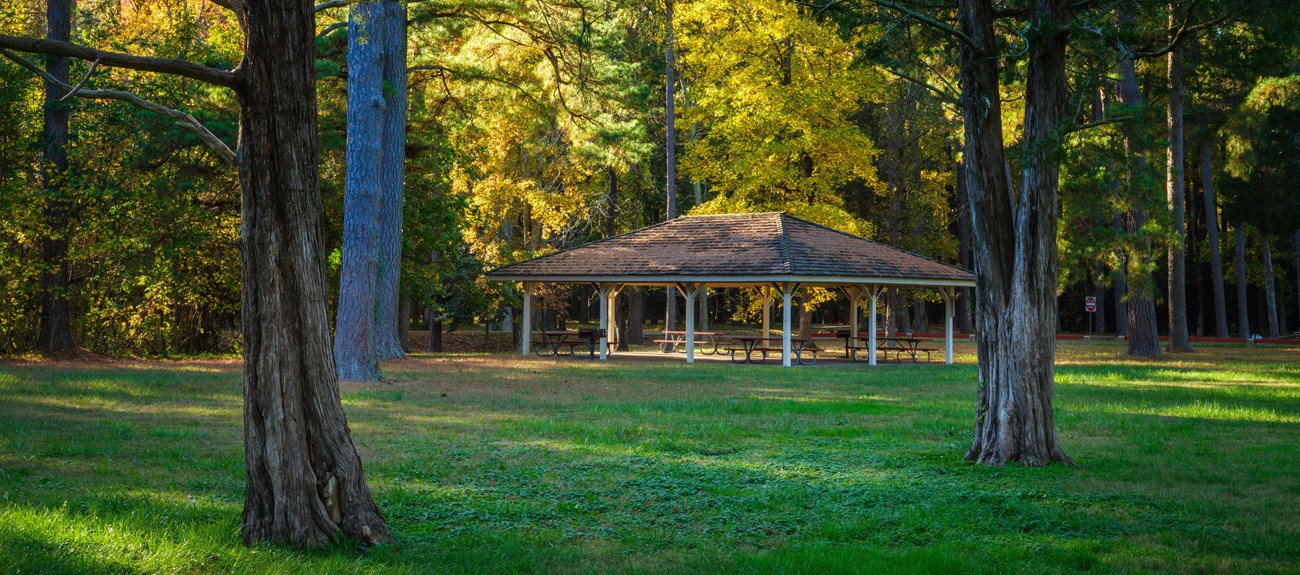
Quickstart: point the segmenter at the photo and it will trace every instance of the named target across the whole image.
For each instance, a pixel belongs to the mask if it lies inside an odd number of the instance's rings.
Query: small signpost
[[[1087,296],[1085,299],[1085,309],[1089,316],[1089,334],[1093,334],[1094,315],[1097,310],[1097,299],[1093,296]]]

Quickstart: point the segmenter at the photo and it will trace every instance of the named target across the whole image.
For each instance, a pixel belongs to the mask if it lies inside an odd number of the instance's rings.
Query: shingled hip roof
[[[749,285],[776,282],[797,282],[807,285],[834,285],[867,283],[915,286],[974,286],[974,276],[970,272],[909,252],[802,220],[782,212],[688,216],[489,271],[487,278],[500,281],[593,282],[657,285],[695,282],[716,285]]]

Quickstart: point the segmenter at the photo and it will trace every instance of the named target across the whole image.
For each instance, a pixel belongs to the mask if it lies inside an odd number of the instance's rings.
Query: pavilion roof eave
[[[830,287],[850,285],[875,285],[897,287],[975,287],[974,279],[926,278],[782,275],[762,277],[735,275],[702,276],[674,275],[651,276],[641,275],[552,275],[496,274],[488,273],[488,279],[496,281],[540,282],[555,283],[614,283],[626,285],[663,286],[691,283],[706,284],[717,287],[741,287],[760,286],[789,282],[811,287]]]

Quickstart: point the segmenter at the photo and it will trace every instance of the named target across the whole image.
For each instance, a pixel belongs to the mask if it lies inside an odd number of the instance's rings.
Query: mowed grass
[[[690,572],[790,573],[1294,573],[1300,570],[1300,349],[1205,347],[1198,353],[1154,362],[1123,361],[1114,345],[1061,344],[1056,389],[1057,429],[1076,466],[983,468],[962,463],[974,417],[975,365],[774,367],[627,361],[607,363],[498,356],[420,357],[386,366],[391,383],[343,386],[343,402],[372,487],[394,533],[395,544],[366,549],[346,544],[311,553],[270,546],[244,548],[238,535],[243,492],[240,366],[234,361],[114,363],[9,363],[0,365],[0,573],[645,573]]]

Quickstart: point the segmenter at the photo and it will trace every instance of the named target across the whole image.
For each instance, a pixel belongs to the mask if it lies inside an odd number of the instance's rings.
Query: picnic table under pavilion
[[[696,342],[695,299],[706,288],[758,288],[763,295],[766,308],[777,295],[783,299],[781,348],[783,366],[792,366],[791,317],[792,297],[800,287],[843,289],[851,298],[851,332],[857,334],[858,302],[865,297],[869,303],[868,349],[876,350],[877,302],[884,288],[932,288],[938,290],[945,302],[945,362],[952,364],[954,302],[958,288],[975,286],[973,273],[913,253],[812,223],[783,212],[688,216],[488,271],[489,280],[522,282],[523,301],[522,354],[530,354],[532,288],[538,282],[595,284],[601,299],[599,357],[606,360],[614,318],[614,298],[625,286],[665,286],[681,291],[686,301],[684,344],[687,363],[694,363]],[[871,352],[869,364],[876,365],[876,353]],[[763,332],[769,331],[765,312]]]

